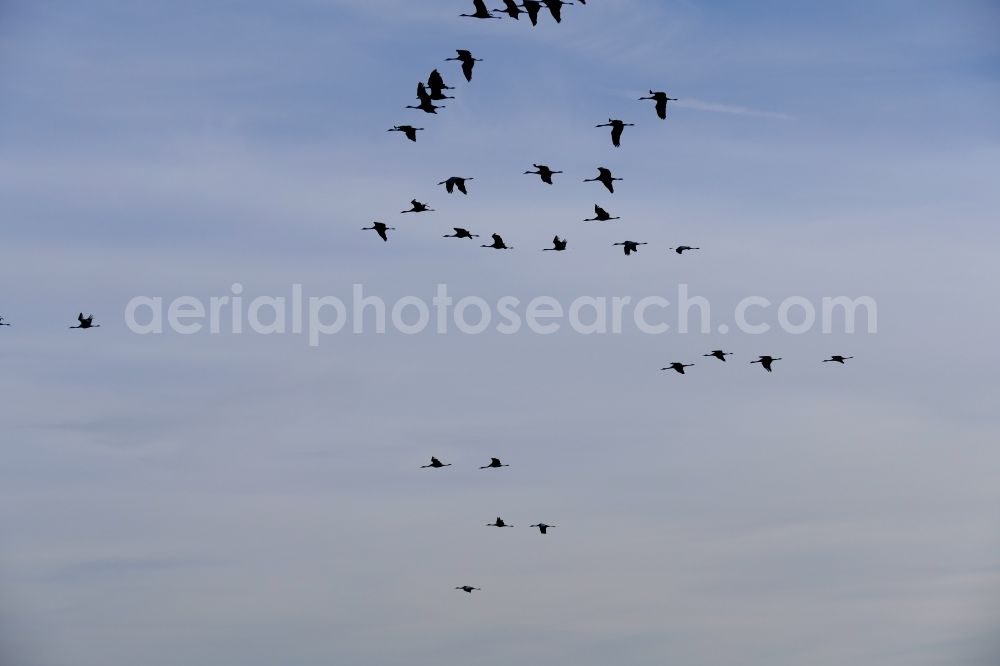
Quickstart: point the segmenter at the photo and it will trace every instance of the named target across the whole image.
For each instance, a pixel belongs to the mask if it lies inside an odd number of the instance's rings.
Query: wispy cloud
[[[785,120],[793,120],[795,117],[787,113],[755,109],[743,106],[726,104],[691,98],[687,99],[681,99],[675,102],[674,106],[678,107],[704,111],[737,115],[761,117]]]

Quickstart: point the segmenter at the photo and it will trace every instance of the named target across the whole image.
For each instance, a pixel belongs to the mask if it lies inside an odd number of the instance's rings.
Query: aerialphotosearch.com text
[[[565,329],[581,335],[621,334],[631,330],[650,335],[697,332],[727,334],[734,328],[743,334],[758,335],[777,329],[795,336],[817,330],[823,333],[877,333],[877,304],[870,296],[809,298],[791,295],[776,302],[761,296],[746,296],[729,309],[727,320],[714,323],[712,306],[708,298],[691,294],[687,284],[679,283],[673,299],[657,294],[638,296],[579,296],[570,300],[541,295],[526,299],[506,295],[491,301],[475,295],[451,296],[447,284],[439,284],[430,298],[410,294],[391,301],[366,292],[362,284],[353,284],[350,297],[304,295],[302,284],[292,284],[287,295],[246,295],[242,283],[233,283],[228,294],[204,298],[181,296],[168,299],[161,296],[136,296],[127,303],[124,314],[126,324],[133,333],[144,335],[170,332],[183,335],[252,333],[261,335],[290,334],[306,336],[309,346],[318,347],[324,337],[349,332],[356,334],[384,334],[391,330],[408,336],[426,333],[479,335],[491,330],[508,336],[524,332],[547,336]]]

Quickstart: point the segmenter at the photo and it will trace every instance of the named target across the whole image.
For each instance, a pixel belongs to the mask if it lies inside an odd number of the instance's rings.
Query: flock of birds
[[[523,13],[527,15],[532,25],[536,25],[541,8],[547,8],[556,22],[562,22],[561,7],[574,3],[558,0],[525,0],[520,5],[511,0],[504,0],[504,9],[488,10],[483,0],[473,0],[474,13],[459,16],[481,19],[500,19],[493,13],[502,13],[515,20]],[[426,83],[418,82],[417,93],[419,104],[405,107],[434,115],[443,106],[434,103],[453,98],[444,92],[454,88],[447,86],[439,70],[433,69]],[[459,61],[465,79],[471,83],[475,64],[483,60],[474,57],[469,50],[459,49],[456,56],[445,61]],[[597,124],[597,128],[610,127],[612,145],[616,148],[620,147],[624,129],[635,125],[618,119],[609,118],[607,123]],[[638,99],[654,101],[657,117],[666,120],[668,101],[677,101],[666,93],[650,90],[648,95]],[[468,195],[467,183],[474,178],[454,176],[438,183],[450,194],[456,191]],[[614,183],[624,179],[616,177],[606,167],[599,167],[597,176],[583,181],[601,183],[610,193],[614,193]],[[527,170],[524,174],[537,175],[544,184],[554,185],[553,176],[564,173],[542,164],[533,164],[535,171]],[[404,124],[395,126],[387,131],[403,133],[408,140],[415,142],[419,131],[425,128]],[[379,220],[362,229],[375,231],[383,241],[388,241],[388,231],[396,230]],[[100,327],[91,315],[86,316],[81,312],[73,329],[88,329]],[[584,220],[600,222],[618,220],[599,205],[594,205],[595,216]],[[772,372],[772,365],[782,357],[763,355],[750,363],[760,365],[768,372]],[[628,240],[613,244],[622,247],[626,256],[636,253],[640,246],[648,243]],[[502,250],[512,250],[498,233],[492,233],[492,243],[480,247]],[[426,204],[413,198],[410,208],[400,213],[422,213],[435,211]],[[464,228],[455,227],[454,233],[444,235],[445,238],[473,239],[480,237]],[[566,251],[569,242],[557,234],[552,241],[553,246],[542,251]],[[674,362],[660,370],[672,370],[683,375],[686,368],[694,367],[693,363]],[[732,353],[717,349],[703,355],[725,362]],[[495,457],[479,469],[497,469],[510,466]],[[452,466],[432,456],[430,463],[420,468],[438,469]],[[530,526],[544,535],[555,526],[540,522]],[[701,248],[685,245],[669,248],[679,255]],[[851,356],[834,355],[823,361],[844,364]],[[495,521],[486,525],[500,528],[513,527],[498,516]],[[454,588],[470,594],[482,588],[464,585]],[[10,326],[1,315],[0,326]],[[582,6],[587,0],[577,0]]]
[[[506,0],[504,9],[488,10],[483,0],[474,0],[474,13],[460,16],[484,19],[501,19],[492,12],[503,13],[516,20],[522,12],[527,14],[533,25],[537,23],[538,13],[543,6],[548,8],[556,22],[561,22],[561,7],[572,3],[553,0],[534,2],[527,0],[520,6],[512,0]],[[445,93],[455,88],[446,84],[443,76],[436,67],[425,81],[418,82],[416,96],[419,104],[404,107],[436,115],[438,109],[447,108],[435,102],[455,98]],[[475,64],[483,61],[465,49],[456,49],[456,56],[444,60],[460,62],[464,77],[468,82],[472,81]],[[649,90],[649,95],[638,99],[654,101],[657,117],[666,120],[669,101],[677,101],[665,92]],[[610,127],[612,145],[618,149],[625,128],[635,126],[620,119],[609,118],[607,123],[597,124],[595,128]],[[610,194],[615,192],[614,182],[624,180],[614,175],[610,169],[602,166],[595,177],[583,179],[583,182],[600,182]],[[450,194],[457,192],[468,196],[467,182],[473,177],[452,176],[438,183]],[[542,164],[533,164],[535,171],[527,170],[524,174],[538,175],[544,184],[554,185],[553,175],[564,173]],[[417,142],[417,133],[426,129],[407,124],[391,127],[388,132],[399,132],[412,142]],[[388,232],[397,230],[381,221],[373,221],[372,226],[361,229],[375,231],[385,243],[389,240]],[[603,222],[621,219],[595,204],[595,217],[582,220]],[[501,250],[514,249],[497,233],[493,233],[491,242],[480,247]],[[410,208],[400,213],[415,213],[436,212],[426,203],[412,198]],[[637,252],[639,246],[647,243],[627,240],[613,244],[623,247],[625,257]],[[543,248],[544,251],[565,251],[568,247],[568,240],[557,235],[553,239],[551,248]],[[452,234],[445,234],[446,238],[480,238],[467,229],[455,227]],[[699,248],[681,245],[674,249],[678,254]]]
[[[535,26],[542,6],[547,8],[556,22],[562,22],[561,8],[572,3],[559,0],[546,0],[542,2],[505,0],[503,9],[489,10],[483,0],[473,0],[474,12],[459,16],[481,19],[499,19],[495,14],[505,14],[516,21],[523,12]],[[440,72],[434,68],[426,82],[417,83],[418,104],[405,107],[434,114],[444,106],[434,103],[453,98],[445,93],[455,89],[446,84]],[[661,91],[649,90],[648,96],[639,97],[639,101],[654,101],[657,118],[666,121],[669,102],[678,100]],[[610,128],[612,146],[620,149],[625,128],[636,126],[617,118],[608,118],[607,123],[596,124],[595,128]],[[447,59],[461,62],[463,75],[468,82],[472,81],[475,64],[483,60],[474,57],[470,50],[458,49],[456,57]],[[624,180],[614,175],[610,169],[602,166],[595,177],[584,179],[584,182],[598,182],[610,193],[615,193],[615,182]],[[554,185],[554,176],[564,173],[547,165],[532,163],[534,170],[525,170],[524,175],[537,175],[545,185]],[[454,176],[439,182],[450,195],[456,191],[468,195],[467,183],[474,178]],[[417,142],[417,132],[425,129],[405,124],[395,126],[387,131],[402,132],[410,141]],[[612,244],[622,247],[625,256],[630,256],[649,243],[629,240]],[[769,373],[773,371],[773,364],[783,358],[762,354],[750,364],[758,364]],[[594,217],[583,220],[605,222],[621,219],[595,204]],[[363,230],[374,230],[384,241],[388,241],[388,232],[396,229],[377,221]],[[492,242],[481,247],[502,250],[514,249],[498,234],[492,233]],[[465,228],[455,227],[452,234],[445,234],[444,238],[474,239],[480,237]],[[410,208],[400,213],[422,213],[435,211],[425,203],[412,199]],[[567,249],[568,241],[557,234],[552,240],[552,247],[542,250],[561,252]],[[673,362],[660,370],[671,370],[683,375],[694,363]],[[725,362],[732,353],[718,349],[703,355]],[[688,245],[678,245],[669,249],[679,255],[702,248]],[[432,456],[431,463],[421,467],[435,469],[451,466]],[[834,355],[823,361],[844,364],[851,356]],[[497,458],[492,458],[490,464],[480,469],[507,467]],[[552,525],[538,523],[532,526],[545,535]],[[455,588],[471,594],[481,588],[464,585]],[[492,527],[513,527],[498,516]],[[585,0],[579,0],[579,4],[586,4]]]

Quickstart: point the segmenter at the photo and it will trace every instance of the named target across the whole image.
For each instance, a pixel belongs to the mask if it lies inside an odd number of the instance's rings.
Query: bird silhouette
[[[683,254],[683,252],[691,250],[699,250],[699,247],[694,247],[683,245],[681,245],[675,248],[670,248],[668,249],[673,250],[679,255]]]
[[[586,219],[583,221],[605,221],[621,219],[618,217],[614,217],[610,216],[608,212],[600,206],[595,204],[595,217]]]
[[[611,134],[612,142],[614,147],[620,147],[620,141],[624,128],[628,126],[634,126],[634,123],[624,123],[622,120],[609,118],[608,123],[596,125],[597,128],[604,127],[612,127]]]
[[[78,314],[78,325],[69,327],[69,328],[74,329],[87,329],[91,328],[100,327],[100,324],[93,324],[93,320],[94,316],[92,314],[85,317],[82,312]]]
[[[502,464],[500,460],[494,457],[488,465],[479,467],[481,469],[494,468],[498,468],[502,467],[509,466],[508,464]]]
[[[361,230],[375,230],[378,234],[384,241],[388,240],[386,230],[395,230],[395,228],[389,227],[384,223],[376,221],[377,222],[373,222],[373,226],[364,228]]]
[[[453,89],[446,85],[440,72],[435,68],[429,76],[427,83],[427,88],[430,88],[430,100],[454,99],[452,97],[445,95],[443,91]]]
[[[557,234],[552,241],[554,247],[548,248],[543,249],[543,251],[562,251],[566,250],[568,241],[565,239],[561,239]]]
[[[442,237],[465,238],[478,238],[479,236],[475,234],[472,234],[467,230],[463,228],[453,228],[456,233],[449,235],[445,235]]]
[[[412,209],[408,210],[401,211],[401,213],[411,213],[430,212],[434,212],[434,209],[428,208],[426,204],[422,203],[415,199],[411,200]]]
[[[822,362],[836,362],[842,364],[844,364],[845,361],[853,358],[853,356],[847,356],[847,357],[839,355],[832,355],[830,359],[826,359]]]
[[[386,131],[392,132],[394,131],[401,132],[411,141],[416,142],[416,132],[425,130],[422,128],[417,128],[410,125],[398,125]]]
[[[496,233],[492,234],[493,242],[491,245],[481,245],[481,247],[496,249],[500,250],[513,249],[512,247],[506,245],[500,235]]]
[[[440,462],[440,460],[435,457],[431,457],[431,463],[427,465],[421,466],[421,468],[440,468],[448,466],[451,466],[451,464],[444,464]]]
[[[638,251],[638,246],[647,244],[649,243],[643,242],[626,241],[622,242],[612,244],[614,245],[623,245],[624,254],[628,256],[632,253]]]
[[[666,119],[668,101],[677,101],[677,99],[668,97],[666,92],[655,92],[651,90],[649,92],[650,96],[646,97],[640,97],[639,100],[654,100],[656,103],[656,112],[660,119]]]
[[[473,2],[475,13],[471,14],[460,14],[459,17],[468,17],[482,19],[499,19],[500,17],[493,16],[486,7],[484,0],[473,0]]]
[[[538,528],[541,534],[547,534],[547,530],[551,528],[555,527],[555,525],[550,525],[543,523],[539,523],[537,524],[529,526],[533,528]]]
[[[468,193],[466,187],[465,182],[474,178],[451,177],[446,180],[439,182],[438,185],[444,185],[448,194],[453,193],[456,188],[463,194],[467,195]]]
[[[482,589],[466,585],[464,586],[459,586],[454,589],[461,590],[471,594],[474,591],[479,591]]]
[[[420,104],[416,105],[406,105],[405,108],[412,109],[418,109],[430,114],[436,114],[438,108],[446,108],[444,105],[434,105],[429,96],[425,99],[421,98]]]
[[[494,12],[505,13],[511,18],[519,21],[519,16],[522,11],[515,1],[516,0],[503,0],[505,7],[502,9],[491,10]]]
[[[552,16],[557,23],[561,23],[561,8],[565,5],[572,5],[573,3],[569,2],[565,2],[562,0],[542,0],[544,4],[549,10]]]
[[[673,362],[668,366],[660,369],[663,370],[668,370],[672,369],[681,374],[685,374],[684,368],[689,367],[693,367],[694,364],[684,364],[680,362]]]
[[[733,353],[727,353],[722,350],[713,350],[710,354],[705,354],[702,356],[709,357],[713,357],[718,359],[723,362],[727,361],[725,357]]]
[[[760,363],[766,371],[771,372],[772,370],[771,366],[773,362],[778,360],[782,360],[781,357],[773,357],[769,355],[763,355],[758,357],[760,359],[751,362],[751,364]]]
[[[541,181],[552,186],[553,182],[552,178],[553,174],[557,174],[564,173],[561,171],[553,171],[548,166],[544,165],[532,164],[538,171],[525,171],[524,174],[540,175]]]
[[[447,58],[446,61],[460,61],[462,65],[462,70],[465,77],[468,82],[471,82],[474,68],[476,62],[481,62],[481,59],[474,58],[469,50],[461,49],[456,49],[457,57],[451,58]],[[504,0],[512,4],[513,4],[512,0]]]
[[[521,7],[524,9],[528,16],[533,27],[537,25],[538,16],[541,8],[541,2],[538,0],[523,0]]]
[[[614,193],[614,189],[613,182],[623,180],[622,178],[613,177],[612,172],[608,169],[604,167],[598,167],[599,174],[597,177],[589,179],[584,179],[584,182],[600,182],[607,188],[610,193]]]
[[[487,526],[491,526],[503,528],[504,527],[513,527],[513,525],[509,525],[503,521],[501,517],[498,516],[495,523],[486,524]]]
[[[431,95],[427,91],[427,86],[422,82],[418,82],[417,87],[417,91],[416,98],[422,102],[431,100]]]
[[[0,326],[10,326],[10,324],[5,322],[4,319],[4,317],[0,316]]]

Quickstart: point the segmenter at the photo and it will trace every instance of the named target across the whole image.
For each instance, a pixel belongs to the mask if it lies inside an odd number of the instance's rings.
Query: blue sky
[[[563,24],[459,19],[472,3],[332,0],[136,3],[9,0],[0,5],[0,313],[15,325],[0,331],[4,436],[0,479],[0,658],[28,666],[343,664],[348,665],[566,663],[950,666],[994,665],[1000,570],[996,345],[998,101],[1000,9],[990,2],[670,2],[597,0],[565,9]],[[871,295],[879,302],[879,334],[596,336],[339,335],[315,349],[296,336],[135,336],[120,314],[133,295],[224,295],[236,281],[250,294],[282,294],[298,282],[310,293],[348,295],[354,282],[390,299],[447,284],[455,295],[670,295],[682,281],[721,312],[746,295]],[[409,110],[415,84],[437,66],[457,92],[437,118]],[[439,238],[453,226],[503,235],[517,250],[495,253]],[[639,97],[651,87],[680,98],[663,123]],[[601,164],[625,178],[614,196],[583,182]],[[468,84],[447,57],[465,47],[484,59]],[[522,173],[535,161],[566,171],[550,189]],[[616,150],[599,124],[610,116],[635,123]],[[450,196],[434,184],[451,175],[473,176],[469,197]],[[387,245],[360,229],[376,218],[399,228]],[[613,225],[583,224],[596,202],[624,218]],[[745,362],[762,352],[786,358],[772,376]],[[425,127],[416,145],[384,130],[403,121]],[[736,353],[731,366],[709,365],[699,355],[720,345]],[[96,314],[101,330],[66,331],[80,309]],[[610,244],[628,238],[651,243],[628,261]],[[398,216],[414,196],[439,210],[426,216]],[[682,379],[657,370],[680,358],[699,365]],[[541,253],[555,232],[570,239],[571,253]],[[493,454],[513,465],[496,474],[475,469]],[[433,454],[456,465],[432,474],[418,468]],[[681,242],[704,248],[680,261],[665,249]],[[833,352],[857,357],[843,369],[817,363]],[[560,526],[544,539],[522,527],[541,520]],[[484,528],[498,513],[517,525],[512,531]],[[451,589],[466,582],[485,589],[470,598]]]

